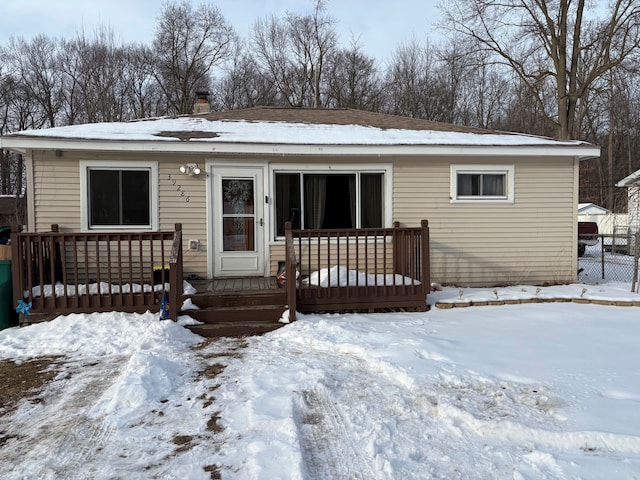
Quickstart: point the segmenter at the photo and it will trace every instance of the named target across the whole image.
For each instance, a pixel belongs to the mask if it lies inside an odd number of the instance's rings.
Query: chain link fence
[[[593,245],[587,245],[584,254],[578,258],[578,281],[587,284],[597,284],[607,282],[627,282],[631,284],[632,291],[638,291],[638,256],[640,244],[640,233],[633,234],[601,234],[588,237]]]

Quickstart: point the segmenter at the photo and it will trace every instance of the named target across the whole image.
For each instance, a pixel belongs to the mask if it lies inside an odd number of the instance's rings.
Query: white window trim
[[[81,228],[83,232],[110,231],[158,231],[158,214],[159,210],[158,199],[158,188],[159,182],[157,162],[143,161],[106,161],[80,160],[80,193],[81,197],[80,202]],[[88,170],[91,168],[95,168],[119,170],[129,170],[150,169],[150,219],[151,225],[147,226],[122,226],[124,225],[91,227],[89,221]]]
[[[275,220],[276,216],[275,207],[275,173],[329,174],[334,173],[348,174],[367,173],[383,173],[383,215],[384,215],[382,228],[388,228],[392,226],[392,222],[393,210],[392,206],[393,168],[392,164],[343,164],[339,165],[324,163],[322,164],[271,164],[268,175],[269,179],[270,205],[271,216],[274,220],[271,224],[270,238],[277,241],[285,238],[282,236],[276,236],[276,227]]]
[[[450,172],[450,203],[508,203],[513,204],[515,200],[514,189],[515,191],[515,169],[514,165],[451,165]],[[506,195],[502,196],[458,196],[457,189],[457,178],[458,174],[506,174]]]

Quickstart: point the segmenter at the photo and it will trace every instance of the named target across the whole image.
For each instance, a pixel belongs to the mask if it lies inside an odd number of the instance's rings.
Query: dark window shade
[[[284,236],[284,223],[291,220],[293,228],[323,229],[340,228],[358,228],[356,212],[360,209],[360,228],[378,228],[383,226],[383,173],[335,174],[327,174],[275,173],[275,182],[276,236]],[[360,175],[359,190],[356,180]]]
[[[150,225],[150,175],[148,170],[110,170],[90,169],[89,174],[89,182],[90,226],[146,226]]]

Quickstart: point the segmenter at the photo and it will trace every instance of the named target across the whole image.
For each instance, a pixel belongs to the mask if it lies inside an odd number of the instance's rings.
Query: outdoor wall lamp
[[[179,167],[180,172],[189,176],[198,175],[200,175],[201,171],[201,170],[198,165],[199,164],[184,164]]]

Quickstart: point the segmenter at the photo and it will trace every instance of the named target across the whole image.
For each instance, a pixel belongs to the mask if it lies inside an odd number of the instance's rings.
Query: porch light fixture
[[[201,171],[201,170],[198,165],[199,164],[184,164],[179,167],[180,172],[189,176],[200,175]]]

